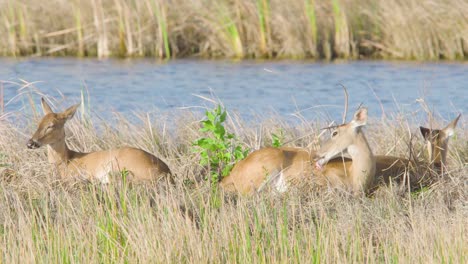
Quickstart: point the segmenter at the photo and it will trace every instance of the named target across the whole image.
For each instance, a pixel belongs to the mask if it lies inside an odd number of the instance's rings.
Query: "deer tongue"
[[[324,158],[322,158],[318,160],[315,163],[315,168],[318,170],[322,170],[325,163],[326,163]]]

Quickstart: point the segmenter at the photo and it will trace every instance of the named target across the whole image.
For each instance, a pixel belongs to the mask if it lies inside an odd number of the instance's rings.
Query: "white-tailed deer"
[[[454,131],[459,120],[462,114],[459,114],[456,118],[449,123],[445,128],[441,129],[431,129],[423,127],[420,127],[420,130],[423,136],[426,141],[427,147],[428,152],[429,162],[437,172],[442,173],[446,170],[446,159],[448,151],[448,142],[450,138],[454,135]]]
[[[285,147],[281,148],[264,148],[253,152],[245,159],[237,163],[230,174],[221,181],[220,186],[227,191],[233,191],[245,194],[250,194],[260,190],[266,185],[272,185],[278,192],[285,192],[290,184],[306,181],[310,179],[320,185],[329,184],[333,186],[343,186],[355,193],[367,190],[373,181],[375,170],[375,161],[371,150],[362,130],[367,121],[367,108],[361,108],[355,114],[351,122],[334,127],[331,138],[316,153],[309,153],[306,149]],[[348,153],[352,160],[344,162],[340,159],[331,160],[345,152]]]
[[[45,115],[40,121],[37,129],[33,136],[27,143],[27,147],[31,149],[35,149],[44,145],[48,145],[48,158],[49,162],[55,165],[62,177],[75,176],[84,177],[90,179],[97,179],[103,183],[107,183],[112,179],[108,178],[115,172],[128,171],[130,180],[157,180],[163,177],[172,177],[168,166],[158,158],[151,154],[140,149],[128,147],[88,153],[81,153],[69,149],[65,141],[65,131],[64,126],[67,120],[71,119],[75,113],[79,104],[72,106],[63,112],[59,113],[54,113],[42,97],[41,104]]]
[[[430,180],[431,171],[439,174],[446,170],[446,158],[448,151],[448,144],[449,138],[453,136],[456,126],[461,114],[459,114],[456,118],[449,123],[444,129],[432,129],[421,127],[420,128],[421,133],[426,141],[428,153],[428,161],[422,161],[410,160],[406,158],[390,156],[378,155],[376,157],[376,185],[383,181],[383,182],[388,183],[392,180],[399,182],[403,180],[405,173],[409,178],[409,183],[412,185],[417,185],[422,184],[424,180]],[[418,170],[419,167],[423,169]]]

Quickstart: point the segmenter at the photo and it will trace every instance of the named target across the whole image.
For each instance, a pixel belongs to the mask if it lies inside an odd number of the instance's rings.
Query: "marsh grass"
[[[308,26],[309,24],[310,35],[309,39],[310,45],[309,43],[310,55],[313,57],[317,57],[317,49],[318,37],[317,20],[316,13],[315,0],[308,0],[306,1],[305,2],[305,9],[307,17],[309,21]]]
[[[161,0],[70,0],[52,0],[39,3],[31,0],[0,1],[0,34],[6,38],[0,44],[0,54],[4,56],[22,56],[26,55],[43,56],[70,56],[125,57],[148,56],[164,59],[191,56],[206,57],[257,58],[310,58],[319,59],[348,58],[370,58],[430,60],[446,59],[450,60],[465,59],[468,53],[468,17],[468,2],[464,0],[299,0],[284,1],[280,0],[194,0],[190,1],[180,0],[165,1]]]
[[[72,150],[91,151],[129,145],[147,150],[163,158],[176,176],[176,185],[169,185],[164,183],[143,185],[114,182],[105,188],[97,183],[74,180],[59,181],[47,161],[46,149],[28,150],[25,145],[27,138],[34,132],[36,119],[33,115],[20,111],[0,120],[0,247],[2,262],[83,263],[189,262],[214,263],[290,262],[297,263],[466,263],[468,228],[466,221],[468,216],[467,131],[466,122],[460,120],[455,137],[451,139],[449,157],[450,173],[434,185],[411,195],[406,188],[396,185],[382,187],[371,197],[353,197],[343,191],[331,190],[319,192],[295,189],[283,196],[267,190],[249,198],[213,193],[208,182],[202,180],[204,171],[199,165],[199,158],[191,149],[192,142],[201,137],[199,115],[190,112],[173,116],[150,113],[144,113],[126,118],[118,114],[112,122],[101,121],[88,122],[77,116],[67,124],[67,141]],[[266,116],[247,121],[233,113],[228,113],[225,129],[235,132],[237,137],[252,150],[272,143],[271,131],[281,131],[282,140],[288,145],[315,148],[320,144],[320,128],[328,125],[323,121],[301,121],[294,125],[278,116]],[[408,142],[413,132],[417,139],[413,145],[422,155],[424,147],[415,124],[426,124],[411,113],[399,113],[371,121],[365,132],[374,153],[406,156],[408,152]],[[220,195],[220,206],[212,206],[212,195]],[[447,122],[434,118],[433,126],[441,126]],[[169,120],[173,129],[169,134],[166,130]]]

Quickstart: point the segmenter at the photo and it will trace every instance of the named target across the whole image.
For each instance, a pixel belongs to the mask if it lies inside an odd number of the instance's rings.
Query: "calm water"
[[[63,94],[67,98],[61,109],[80,100],[81,91],[85,86],[88,90],[92,106],[99,115],[106,117],[114,110],[131,117],[134,111],[172,111],[185,107],[190,107],[195,111],[199,110],[198,106],[209,106],[210,103],[194,95],[220,99],[229,110],[236,110],[246,117],[254,115],[268,115],[272,110],[284,116],[300,111],[303,116],[310,118],[323,113],[339,119],[343,108],[343,93],[339,84],[346,85],[350,94],[350,110],[362,103],[369,107],[371,115],[378,116],[382,113],[381,104],[387,113],[394,113],[398,111],[423,111],[416,99],[424,98],[429,107],[444,118],[451,119],[457,112],[466,113],[468,109],[467,103],[468,87],[468,63],[430,63],[368,62],[324,63],[286,61],[278,62],[243,62],[182,60],[160,63],[150,60],[108,60],[55,58],[51,59],[39,59],[0,59],[0,79],[5,101],[13,99],[6,107],[6,111],[22,111],[27,101],[24,95],[16,96],[27,89],[19,90],[21,81],[36,82],[33,90],[58,98]],[[39,95],[34,97],[39,104]]]

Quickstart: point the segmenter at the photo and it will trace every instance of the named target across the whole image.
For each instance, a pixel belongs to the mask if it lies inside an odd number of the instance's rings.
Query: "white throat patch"
[[[351,146],[348,146],[347,150],[350,156],[354,157],[358,155],[359,155],[359,151],[358,147],[354,145],[349,145]]]

